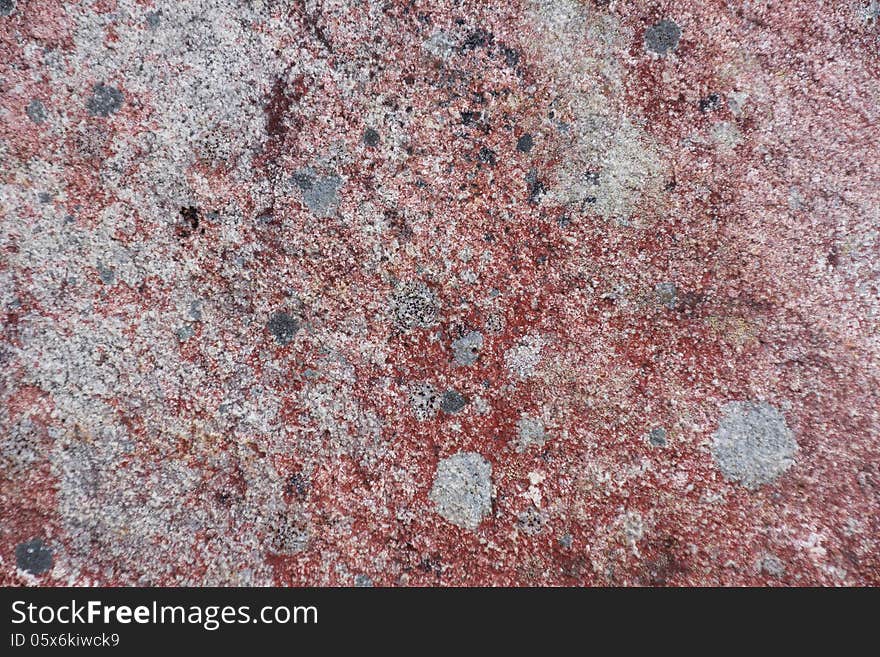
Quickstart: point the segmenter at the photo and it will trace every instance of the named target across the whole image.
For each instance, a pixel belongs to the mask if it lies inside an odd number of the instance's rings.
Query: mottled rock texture
[[[3,0],[0,17],[0,585],[880,585],[880,20],[875,2],[596,1],[355,0]]]

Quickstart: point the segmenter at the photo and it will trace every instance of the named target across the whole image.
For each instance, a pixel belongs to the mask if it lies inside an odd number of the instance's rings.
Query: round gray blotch
[[[33,123],[38,124],[45,122],[47,115],[45,107],[39,99],[33,99],[28,105],[26,109],[26,113],[28,117]]]
[[[530,152],[534,144],[533,137],[529,134],[524,134],[517,140],[516,149],[521,152],[526,153]]]
[[[158,27],[160,23],[161,19],[161,11],[150,11],[145,15],[145,19],[147,24],[150,29],[154,29]]]
[[[50,570],[53,564],[53,551],[41,539],[37,538],[20,544],[15,548],[16,564],[19,569],[32,575],[40,575]]]
[[[459,527],[472,531],[476,530],[483,518],[491,513],[492,465],[478,453],[462,452],[441,460],[438,465],[429,499],[434,503],[437,513],[449,522]]]
[[[284,312],[275,312],[269,319],[266,326],[269,331],[273,336],[278,344],[283,346],[289,344],[294,338],[300,327],[299,322],[296,317]]]
[[[443,395],[440,401],[440,407],[442,411],[448,414],[454,414],[461,410],[467,405],[467,399],[456,390],[447,390]]]
[[[13,0],[0,0],[0,16],[9,16],[13,12],[15,8],[15,4]]]
[[[655,447],[665,447],[667,443],[667,438],[668,434],[665,428],[661,427],[658,427],[651,429],[647,436],[648,442]]]
[[[484,339],[481,333],[474,331],[470,331],[458,339],[452,342],[452,348],[456,364],[462,366],[469,366],[474,364],[479,357],[481,349],[483,345]]]
[[[433,292],[422,282],[410,282],[399,285],[394,293],[392,301],[392,309],[395,321],[398,327],[404,330],[409,330],[419,328],[428,328],[436,324],[438,319],[438,301]]]
[[[664,19],[648,28],[645,34],[645,45],[646,49],[657,54],[662,56],[677,48],[681,34],[681,28],[674,22],[670,20]]]
[[[727,479],[740,483],[750,489],[772,482],[794,464],[798,445],[783,416],[776,408],[765,402],[737,401],[723,405],[718,428],[712,436],[712,455],[721,472]]]
[[[122,107],[124,100],[123,93],[114,87],[100,83],[94,86],[92,95],[87,102],[87,109],[93,116],[108,117],[118,111]]]

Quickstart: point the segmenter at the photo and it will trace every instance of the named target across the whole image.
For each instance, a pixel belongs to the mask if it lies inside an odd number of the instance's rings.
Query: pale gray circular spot
[[[449,522],[459,527],[473,531],[476,530],[483,518],[491,513],[491,481],[492,469],[491,464],[478,453],[462,452],[441,460],[438,464],[432,488],[429,497],[435,506],[437,513]]]
[[[793,465],[798,447],[793,434],[786,424],[784,417],[776,408],[766,402],[736,401],[723,405],[718,428],[713,434],[711,450],[714,460],[725,477],[752,489],[773,481]]]

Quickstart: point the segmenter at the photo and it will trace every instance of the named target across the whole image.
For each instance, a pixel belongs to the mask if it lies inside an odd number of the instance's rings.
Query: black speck
[[[516,147],[518,151],[525,153],[529,153],[534,144],[532,136],[529,134],[523,134],[517,141]]]
[[[645,45],[648,50],[662,56],[677,48],[681,34],[681,28],[673,21],[664,19],[648,28],[645,34]]]
[[[494,166],[497,160],[495,151],[487,147],[482,147],[479,152],[478,159],[482,162]]]
[[[376,130],[372,128],[367,128],[364,133],[363,140],[365,145],[369,147],[375,147],[379,144],[380,136]]]
[[[721,100],[719,94],[715,93],[712,93],[699,101],[699,109],[701,113],[704,113],[717,110],[721,104]]]
[[[299,321],[293,316],[287,313],[281,312],[277,312],[271,316],[266,326],[279,345],[287,345],[293,340],[300,327]]]
[[[592,171],[587,171],[584,175],[585,181],[594,185],[598,185],[600,180],[600,176],[598,172]]]
[[[53,564],[53,553],[52,549],[45,545],[43,541],[37,538],[20,544],[15,548],[16,563],[18,568],[32,575],[40,575],[50,570]]]
[[[458,392],[454,390],[447,390],[443,395],[440,402],[440,407],[442,411],[448,414],[453,414],[461,410],[466,406],[467,402],[466,398]]]
[[[94,86],[92,95],[87,102],[87,109],[93,116],[108,117],[116,112],[122,107],[124,99],[123,95],[119,90],[114,87],[100,83]]]

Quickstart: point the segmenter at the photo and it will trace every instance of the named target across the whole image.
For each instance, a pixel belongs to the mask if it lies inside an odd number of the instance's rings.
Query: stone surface
[[[880,585],[880,21],[875,1],[605,3],[596,0],[424,1],[0,0],[0,585],[572,585]]]

